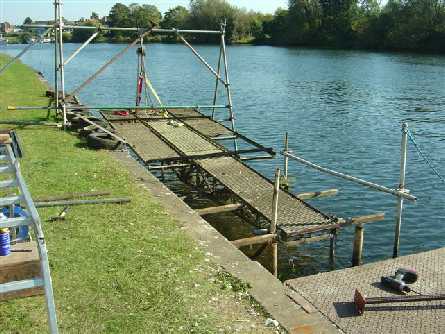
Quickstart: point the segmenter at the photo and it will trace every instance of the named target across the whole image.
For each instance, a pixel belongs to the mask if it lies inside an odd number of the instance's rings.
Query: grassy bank
[[[48,217],[56,215],[60,209],[40,209],[40,213],[48,245],[60,329],[62,333],[266,333],[271,331],[263,327],[264,318],[255,314],[254,308],[244,296],[243,288],[213,265],[191,240],[184,235],[173,218],[168,216],[159,205],[150,198],[150,194],[133,180],[130,176],[107,152],[88,150],[77,137],[53,127],[41,126],[16,126],[23,144],[25,156],[22,161],[22,169],[33,197],[50,196],[66,193],[108,190],[117,196],[131,196],[132,204],[77,207],[70,209],[65,222],[46,222]],[[46,111],[6,112],[7,105],[46,105],[44,94],[46,87],[28,67],[17,63],[0,77],[0,120],[45,120]],[[0,333],[41,333],[47,330],[43,297],[33,297],[0,304]],[[6,62],[6,57],[0,55],[0,66]]]

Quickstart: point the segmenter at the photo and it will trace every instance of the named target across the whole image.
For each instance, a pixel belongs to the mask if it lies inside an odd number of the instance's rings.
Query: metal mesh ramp
[[[179,109],[177,110],[169,110],[169,113],[195,129],[204,135],[209,137],[226,136],[234,135],[234,132],[196,110],[192,109]],[[137,117],[131,114],[124,116],[111,113],[103,113],[104,118],[113,123],[113,124],[139,120],[144,120],[163,119],[164,117],[162,112],[148,110],[150,111],[138,111]]]
[[[445,292],[445,248],[437,250],[398,258],[371,264],[290,280],[285,283],[305,298],[312,304],[325,316],[346,333],[355,334],[410,334],[438,334],[445,333],[445,308],[444,301],[417,302],[400,304],[368,305],[363,316],[355,316],[355,309],[352,303],[354,292],[356,288],[369,297],[394,296],[394,294],[381,289],[379,284],[381,276],[393,275],[397,268],[402,267],[415,268],[419,274],[419,280],[411,287],[417,292],[424,294],[436,294]]]
[[[183,154],[188,156],[212,154],[223,152],[223,149],[217,146],[203,137],[183,125],[178,127],[177,123],[170,120],[161,120],[159,121],[150,121],[146,123],[157,132],[167,141]]]
[[[202,160],[197,161],[197,164],[227,187],[256,211],[260,213],[269,220],[272,220],[272,209],[273,183],[246,165],[231,157],[221,157]],[[285,233],[287,237],[296,235],[304,229],[310,227],[314,227],[329,224],[330,219],[319,211],[284,191],[280,191],[279,195],[278,216],[278,228]]]
[[[138,114],[138,122],[130,116],[104,115],[127,141],[144,161],[160,161],[190,158],[204,171],[215,178],[249,207],[270,221],[272,220],[272,199],[274,186],[272,182],[230,155],[224,148],[208,137],[231,135],[233,132],[217,122],[205,117],[196,110],[174,110],[175,117],[186,117],[180,122],[160,117],[160,113],[148,111]],[[331,223],[330,218],[303,201],[284,191],[280,191],[279,198],[278,227],[281,231],[284,238],[295,237],[303,237],[305,229],[327,225]]]
[[[148,128],[140,123],[130,123],[127,122],[123,123],[113,123],[114,128],[122,135],[133,148],[141,159],[147,162],[179,158],[179,155]]]

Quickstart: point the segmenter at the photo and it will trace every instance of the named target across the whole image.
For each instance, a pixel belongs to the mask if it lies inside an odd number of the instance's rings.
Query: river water
[[[430,158],[439,173],[445,175],[444,157],[445,103],[445,57],[440,56],[270,47],[266,46],[231,46],[228,51],[234,103],[238,130],[263,144],[281,150],[285,131],[289,132],[291,149],[299,155],[325,166],[391,187],[398,186],[400,159],[401,123],[407,121],[420,146]],[[344,217],[349,217],[385,211],[386,221],[367,225],[365,229],[364,263],[391,258],[394,234],[396,198],[319,173],[291,161],[292,191],[299,192],[338,188],[341,192],[334,198],[316,200],[311,203],[325,212]],[[445,246],[445,184],[424,162],[410,141],[408,155],[407,186],[418,199],[416,205],[405,201],[401,240],[401,255],[409,254]],[[153,44],[148,46],[148,66],[153,83],[165,104],[212,104],[214,79],[186,48],[180,45]],[[133,49],[80,94],[81,100],[89,105],[134,104],[136,68],[136,56]],[[327,241],[297,249],[280,249],[282,277],[287,278],[329,269]],[[68,92],[124,46],[120,45],[99,44],[90,46],[68,65],[66,71],[66,83]],[[23,57],[23,61],[43,73],[48,79],[52,79],[53,45],[40,45]],[[340,232],[337,246],[337,267],[346,267],[350,265],[353,229],[348,227]],[[250,164],[271,178],[275,167],[282,166],[282,157],[270,161],[258,161]],[[198,46],[198,50],[213,64],[217,62],[218,48],[213,46]],[[0,51],[15,54],[24,46],[8,46]],[[67,44],[65,51],[68,56],[79,45]]]

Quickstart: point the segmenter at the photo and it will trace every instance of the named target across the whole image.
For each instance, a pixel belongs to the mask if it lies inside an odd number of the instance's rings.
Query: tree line
[[[155,5],[133,4],[127,6],[118,2],[112,7],[108,16],[101,18],[94,12],[89,19],[84,19],[82,24],[91,25],[108,25],[112,27],[135,27],[148,28],[151,24],[165,28],[192,29],[220,29],[221,22],[226,22],[227,38],[229,43],[248,43],[301,46],[401,50],[431,52],[445,52],[445,0],[389,0],[382,6],[379,0],[289,0],[288,9],[278,8],[274,14],[265,14],[236,7],[223,0],[191,0],[188,8],[179,5],[162,14]],[[99,39],[118,42],[128,41],[135,37],[135,33],[114,31],[112,32],[102,32]],[[71,37],[73,42],[85,41],[91,33],[84,30],[75,30]],[[194,37],[197,42],[214,42],[207,36]],[[162,40],[175,41],[175,36],[167,36]]]

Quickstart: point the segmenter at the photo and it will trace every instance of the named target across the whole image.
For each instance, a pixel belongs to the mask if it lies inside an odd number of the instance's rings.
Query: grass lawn
[[[65,222],[45,222],[48,217],[56,215],[61,208],[39,209],[48,246],[60,332],[65,333],[266,333],[275,331],[264,327],[264,318],[255,311],[241,286],[214,266],[198,248],[194,241],[184,235],[173,218],[168,216],[159,205],[150,198],[150,194],[135,182],[107,152],[88,150],[77,137],[52,126],[16,126],[24,148],[24,157],[21,163],[23,173],[34,198],[74,192],[109,190],[116,196],[131,196],[132,202],[126,205],[105,205],[74,207],[70,208]],[[31,69],[21,64],[15,64],[0,76],[0,120],[45,120],[46,111],[6,111],[7,105],[46,105],[45,86]],[[0,303],[0,333],[43,333],[47,331],[44,297],[32,297],[13,301]],[[0,67],[7,61],[6,56],[0,55]]]

